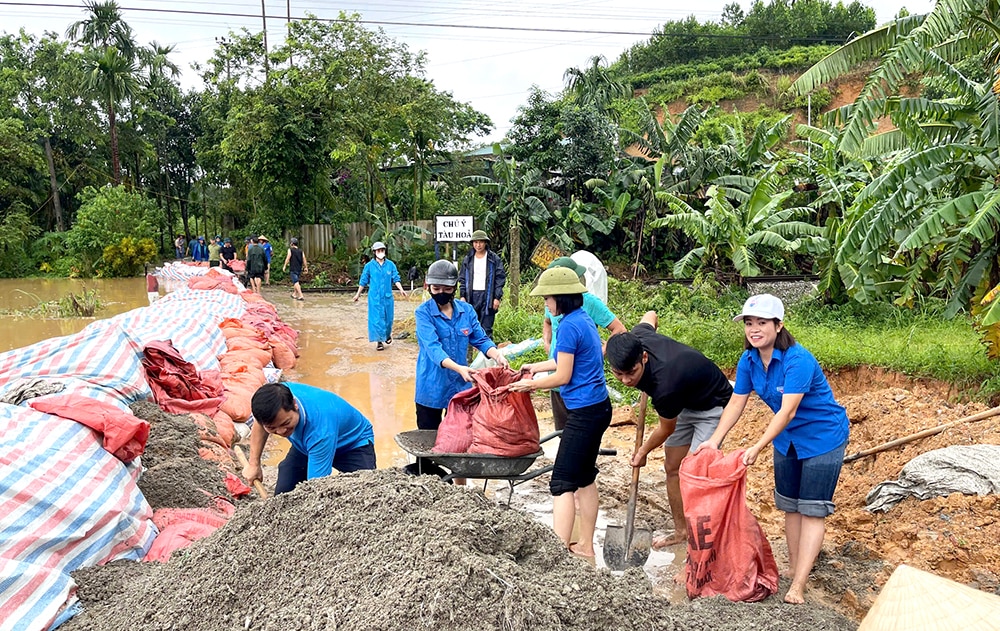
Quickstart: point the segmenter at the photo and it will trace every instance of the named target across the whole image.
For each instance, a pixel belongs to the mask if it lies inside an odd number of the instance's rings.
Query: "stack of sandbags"
[[[190,277],[187,281],[188,288],[199,290],[221,290],[231,294],[238,294],[239,290],[234,282],[236,277],[226,272],[221,271],[217,268],[210,268],[206,274]]]

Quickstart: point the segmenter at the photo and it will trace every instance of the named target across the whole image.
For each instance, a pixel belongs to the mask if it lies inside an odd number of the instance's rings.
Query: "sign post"
[[[468,242],[471,238],[473,230],[473,216],[461,216],[439,215],[435,217],[435,258],[440,259],[439,243],[462,242]]]

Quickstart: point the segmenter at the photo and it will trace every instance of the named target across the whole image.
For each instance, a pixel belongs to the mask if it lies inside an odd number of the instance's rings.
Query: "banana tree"
[[[854,218],[836,254],[837,265],[857,272],[847,285],[855,299],[868,300],[888,293],[904,303],[932,292],[948,297],[950,314],[969,307],[974,294],[1000,281],[996,231],[1000,225],[1000,192],[994,179],[1000,167],[1000,106],[996,94],[1000,45],[999,7],[994,0],[940,0],[929,14],[896,19],[844,45],[801,76],[791,87],[801,95],[855,68],[859,62],[879,59],[856,102],[827,114],[827,122],[838,127],[838,150],[883,164],[883,171],[859,192],[846,213]],[[915,75],[934,87],[924,95],[912,95],[905,83]],[[978,72],[965,72],[981,54],[987,70],[985,79],[976,79]],[[888,117],[895,128],[882,131],[875,123]],[[893,263],[901,273],[887,273]]]
[[[729,176],[718,179],[708,190],[704,208],[696,208],[672,193],[658,191],[657,196],[671,212],[651,222],[650,229],[671,228],[680,230],[698,244],[677,261],[673,270],[675,277],[692,277],[697,271],[710,270],[722,275],[734,273],[742,278],[760,275],[759,256],[768,248],[789,252],[799,251],[806,243],[819,247],[823,238],[823,229],[805,221],[813,212],[807,207],[781,208],[794,191],[777,191],[778,169],[776,165],[755,181],[741,176]]]

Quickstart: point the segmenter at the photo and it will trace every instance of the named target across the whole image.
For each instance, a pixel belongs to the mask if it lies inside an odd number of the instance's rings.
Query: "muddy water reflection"
[[[72,293],[81,293],[85,290],[97,289],[101,304],[105,307],[97,313],[98,318],[107,318],[148,304],[144,278],[78,280],[74,279],[0,279],[0,312],[25,311],[43,302],[56,301]],[[42,319],[0,315],[0,353],[36,343],[49,338],[75,334],[92,322],[96,318],[74,318]]]

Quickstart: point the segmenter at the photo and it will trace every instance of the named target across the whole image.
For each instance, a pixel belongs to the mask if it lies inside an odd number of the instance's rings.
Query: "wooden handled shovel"
[[[241,466],[245,467],[249,464],[247,459],[240,446],[234,444],[233,449]],[[261,499],[268,499],[268,494],[260,480],[254,480],[253,485]]]
[[[622,570],[632,567],[640,567],[644,565],[649,556],[652,540],[652,531],[645,528],[635,529],[634,525],[640,467],[633,467],[625,526],[608,525],[606,529],[603,556],[605,564],[612,570]],[[635,454],[643,443],[648,395],[642,392],[639,408],[639,417],[636,427]]]

